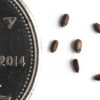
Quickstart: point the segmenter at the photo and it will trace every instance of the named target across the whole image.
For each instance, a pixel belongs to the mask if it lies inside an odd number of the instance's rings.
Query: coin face
[[[25,8],[21,2],[22,1],[16,0],[0,0],[0,100],[25,100],[31,89],[34,82],[37,70],[38,64],[38,55],[39,57],[38,50],[38,46],[37,37],[36,33],[35,28]]]

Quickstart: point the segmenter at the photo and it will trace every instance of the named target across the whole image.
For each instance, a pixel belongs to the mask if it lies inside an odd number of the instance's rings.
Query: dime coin
[[[33,85],[35,79],[36,73],[37,72],[39,51],[38,46],[37,36],[35,28],[24,5],[22,4],[21,0],[0,0],[0,100],[25,100],[27,97]]]

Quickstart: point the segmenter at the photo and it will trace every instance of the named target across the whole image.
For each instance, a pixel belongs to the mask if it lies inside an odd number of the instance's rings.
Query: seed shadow
[[[51,50],[50,50],[52,43],[52,42],[51,40],[48,46],[48,52],[50,52],[51,54]]]
[[[71,58],[70,62],[71,68],[74,73],[75,73],[75,71],[73,65],[73,60]]]
[[[58,22],[60,28],[61,26],[62,28],[61,24],[61,20],[62,22],[63,15],[61,15],[59,19],[59,24]]]
[[[70,48],[73,53],[75,53],[74,46],[74,41],[76,40],[73,40],[70,45]]]
[[[92,76],[91,80],[93,81],[97,81],[94,79],[94,76]]]
[[[98,80],[94,78],[96,77],[94,75],[91,79],[92,81],[96,81],[100,82],[99,78]]]
[[[100,81],[96,80],[95,81],[95,76],[92,76],[91,79],[92,82],[100,82]]]
[[[95,23],[91,25],[92,29],[92,31],[96,33],[97,35],[99,33],[100,34],[95,28],[94,25]]]
[[[94,27],[94,24],[91,25],[92,29],[93,32],[97,33],[97,32]]]

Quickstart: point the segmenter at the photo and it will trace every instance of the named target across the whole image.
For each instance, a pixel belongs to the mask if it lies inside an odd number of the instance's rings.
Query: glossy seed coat
[[[82,48],[82,41],[79,39],[78,39],[74,41],[74,51],[78,53],[80,53]]]
[[[73,62],[73,67],[75,71],[75,72],[79,72],[79,64],[77,59],[74,59]]]
[[[96,23],[95,22],[94,27],[95,31],[99,33],[100,33],[100,24]]]
[[[94,80],[100,81],[100,74],[94,76]]]
[[[50,50],[52,53],[56,51],[58,46],[58,41],[56,40],[54,40],[51,45]]]
[[[73,65],[75,72],[79,72],[79,64],[77,59],[74,59],[73,61]]]
[[[64,14],[61,21],[61,26],[63,27],[67,25],[69,20],[69,15],[68,14]]]

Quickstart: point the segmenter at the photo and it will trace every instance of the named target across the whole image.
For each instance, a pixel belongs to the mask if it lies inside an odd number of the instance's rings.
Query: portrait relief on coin
[[[33,85],[37,71],[38,63],[38,55],[39,57],[37,35],[34,26],[25,7],[23,5],[21,1],[22,0],[0,0],[0,100],[25,100],[27,97]]]

